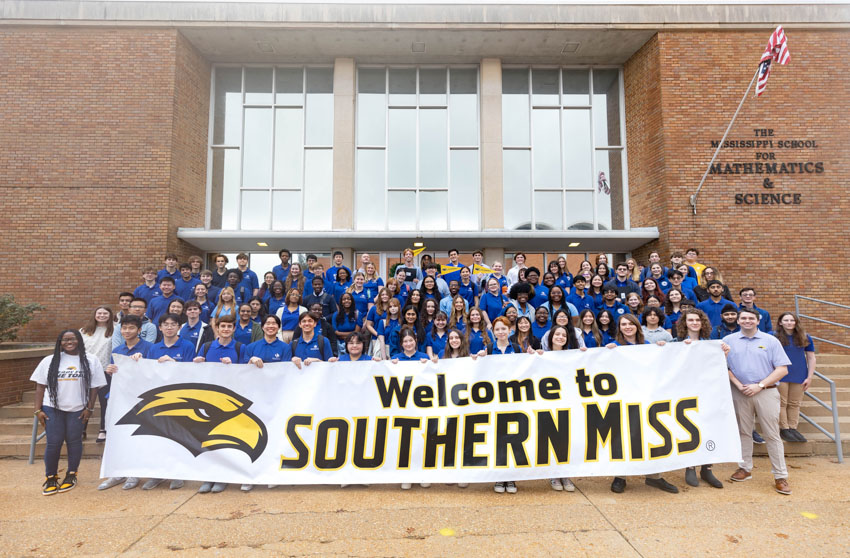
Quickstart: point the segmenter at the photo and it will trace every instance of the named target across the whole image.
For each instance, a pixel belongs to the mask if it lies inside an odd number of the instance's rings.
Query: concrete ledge
[[[42,357],[52,354],[54,350],[54,344],[32,343],[11,343],[0,345],[0,361],[7,360]]]

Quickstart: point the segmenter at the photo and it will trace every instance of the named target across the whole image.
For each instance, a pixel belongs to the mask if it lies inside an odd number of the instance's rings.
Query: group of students
[[[536,267],[525,267],[525,254],[515,254],[515,266],[504,275],[501,262],[485,268],[481,251],[474,254],[472,267],[459,263],[457,250],[449,251],[450,264],[442,269],[430,260],[416,266],[410,249],[385,283],[366,254],[355,273],[344,265],[342,252],[333,253],[333,265],[326,270],[310,255],[305,267],[291,261],[289,250],[280,250],[281,264],[265,274],[263,284],[248,266],[248,255],[238,254],[236,268],[227,269],[228,257],[217,254],[213,271],[201,269],[202,260],[195,256],[179,266],[173,254],[165,257],[165,269],[144,268],[142,285],[119,295],[119,313],[100,305],[84,328],[60,333],[53,355],[45,358],[30,378],[37,383],[34,412],[47,431],[45,495],[74,488],[86,424],[99,397],[102,425],[96,441],[106,441],[105,414],[112,375],[118,372],[112,354],[163,361],[240,363],[261,366],[268,362],[292,362],[298,367],[321,361],[387,360],[395,362],[565,350],[726,338],[741,331],[740,320],[744,312],[755,315],[759,332],[773,335],[770,315],[754,305],[755,289],[741,289],[741,304],[733,303],[718,269],[696,263],[697,250],[673,254],[669,268],[663,267],[655,251],[644,268],[631,259],[616,265],[610,275],[606,257],[600,254],[595,266],[584,260],[575,276],[567,270],[564,256],[552,262],[542,276]],[[778,433],[784,441],[804,441],[797,429],[800,403],[814,372],[814,347],[794,314],[782,313],[775,334],[791,361],[790,372],[778,385],[781,402]],[[68,444],[69,471],[61,483],[56,475],[62,443]],[[108,478],[99,486],[104,490],[122,483],[125,490],[138,486],[139,478]],[[669,492],[678,492],[676,486],[653,474],[645,483]],[[700,469],[700,477],[712,487],[723,487],[707,464]],[[549,479],[553,490],[575,490],[571,478]],[[221,492],[227,484],[210,482],[201,484],[200,492]],[[514,481],[496,483],[495,492],[516,493]],[[685,471],[688,485],[699,485],[695,469]],[[615,478],[611,490],[622,493],[626,479]],[[149,479],[142,488],[153,489],[165,480]],[[170,488],[180,488],[182,480],[171,480]]]

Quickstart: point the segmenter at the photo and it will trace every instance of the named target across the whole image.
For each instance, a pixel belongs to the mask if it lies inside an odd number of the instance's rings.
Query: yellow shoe
[[[43,486],[42,495],[51,495],[57,493],[59,488],[58,481],[58,475],[47,476]]]

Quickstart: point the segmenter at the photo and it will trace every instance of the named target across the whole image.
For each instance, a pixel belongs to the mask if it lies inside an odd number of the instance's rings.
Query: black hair
[[[166,313],[159,318],[158,324],[161,325],[167,320],[171,320],[175,322],[179,325],[181,325],[181,318],[179,315],[171,313]]]
[[[351,273],[344,267],[340,267],[337,271],[335,277],[336,282],[338,283],[340,279],[340,275],[341,273],[345,273],[347,277],[346,278],[347,281],[351,280]]]
[[[598,328],[600,332],[604,331],[601,323],[599,319],[603,314],[607,314],[609,318],[609,323],[607,327],[608,333],[612,338],[616,336],[617,326],[617,321],[611,310],[604,309],[599,311],[596,318]]]
[[[332,257],[336,257],[337,255],[342,256],[344,256],[343,252],[338,250],[333,252]]]
[[[744,287],[739,291],[739,295],[746,291],[753,291],[753,294],[755,297],[756,293],[756,292],[754,288],[750,287]]]
[[[144,304],[147,309],[148,303],[149,302],[145,299],[140,297],[136,297],[132,299],[130,303],[131,304],[134,302],[140,302],[144,303]]]
[[[174,279],[170,276],[165,276],[160,279],[160,284],[162,284],[164,282],[169,282],[173,284],[175,284],[175,283]]]
[[[260,323],[265,326],[265,324],[269,318],[273,318],[279,327],[281,327],[281,321],[279,317],[275,314],[270,314],[266,315],[262,318]]]
[[[184,262],[179,265],[179,268],[180,270],[185,269],[190,269],[191,271],[191,264],[187,263],[189,262]]]
[[[645,309],[642,315],[644,326],[646,323],[646,319],[649,314],[654,314],[658,317],[659,321],[659,326],[663,327],[666,316],[666,313],[659,307],[652,306]]]
[[[518,295],[523,293],[528,294],[528,298],[530,299],[534,297],[534,288],[529,284],[524,282],[520,282],[511,286],[509,293],[509,298],[516,300],[518,297]]]
[[[85,348],[84,342],[80,332],[72,329],[68,329],[59,333],[54,349],[54,353],[48,368],[47,379],[47,387],[49,392],[52,405],[55,409],[58,409],[57,399],[58,393],[58,374],[62,350],[62,339],[66,333],[72,333],[76,336],[78,354],[82,371],[81,392],[81,397],[85,407],[89,407],[88,397],[91,389],[91,371]]]
[[[131,315],[127,315],[122,318],[121,323],[122,326],[126,324],[129,325],[135,325],[140,330],[142,325],[142,320],[139,316]]]
[[[357,313],[355,301],[351,293],[346,292],[341,295],[339,304],[338,305],[338,310],[335,321],[337,326],[342,325],[345,316],[347,316],[349,322],[356,323],[357,319]],[[347,297],[351,299],[351,305],[347,311],[344,308],[342,304],[342,299]]]
[[[581,348],[575,334],[575,329],[570,323],[566,326],[562,326],[555,324],[553,324],[548,334],[548,345],[550,350],[553,350],[553,338],[555,329],[560,327],[566,331],[567,339],[566,349],[576,349]]]
[[[527,277],[529,273],[535,272],[539,277],[541,274],[539,268],[535,267],[536,266],[526,267],[526,277]]]
[[[285,253],[291,257],[291,253],[288,249],[284,248],[280,250],[279,251],[279,256]]]
[[[228,270],[226,277],[230,278],[229,277],[230,274],[234,273],[236,274],[238,278],[238,282],[241,283],[243,279],[243,275],[242,271],[237,268],[233,268]]]
[[[731,304],[725,304],[721,311],[721,314],[730,312],[734,312],[738,315],[738,309],[735,305]]]
[[[120,292],[118,296],[119,299],[129,296],[129,297],[133,298],[134,296],[132,292]]]

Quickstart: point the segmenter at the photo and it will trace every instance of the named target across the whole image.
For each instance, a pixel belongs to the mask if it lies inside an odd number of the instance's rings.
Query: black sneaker
[[[619,477],[615,477],[612,482],[611,487],[611,491],[615,493],[623,493],[625,489],[626,485],[626,479]]]
[[[654,479],[650,478],[645,478],[645,484],[653,487],[657,488],[666,492],[675,494],[679,492],[678,488],[674,485],[661,478]]]
[[[803,443],[808,442],[807,438],[795,428],[794,429],[790,429],[790,432],[792,436],[796,438],[796,441],[799,442]]]
[[[753,442],[760,445],[765,444],[765,440],[763,438],[758,432],[754,430],[752,433]]]
[[[72,489],[76,486],[77,482],[77,477],[76,472],[68,472],[63,480],[59,485],[58,492],[66,492]]]
[[[793,435],[791,429],[780,429],[780,437],[783,441],[788,442],[799,442]]]
[[[59,486],[58,483],[58,475],[47,476],[43,486],[42,495],[48,495],[57,494]]]

